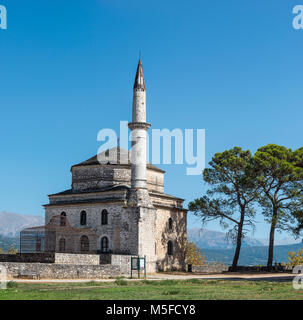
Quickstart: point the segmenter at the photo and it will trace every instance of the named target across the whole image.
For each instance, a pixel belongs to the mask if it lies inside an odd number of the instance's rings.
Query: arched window
[[[80,224],[82,225],[86,225],[87,223],[87,216],[85,211],[82,211],[80,215]]]
[[[66,226],[66,213],[64,212],[62,212],[60,216],[60,226]]]
[[[85,253],[89,252],[89,240],[87,236],[83,235],[82,237],[81,235],[80,242],[80,249],[81,253]]]
[[[59,252],[65,252],[65,246],[66,242],[64,238],[61,238],[59,241]]]
[[[168,222],[168,226],[169,230],[172,230],[173,228],[173,222],[172,218],[169,218]]]
[[[104,253],[108,252],[109,250],[109,241],[107,237],[102,237],[101,242],[101,252]]]
[[[106,209],[105,208],[102,212],[101,217],[101,224],[103,225],[107,225],[108,223],[108,213]]]
[[[172,241],[168,241],[167,246],[167,254],[171,256],[172,254],[173,256],[173,245]]]

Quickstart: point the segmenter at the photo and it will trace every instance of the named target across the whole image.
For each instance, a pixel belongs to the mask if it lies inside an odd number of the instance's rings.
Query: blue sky
[[[139,51],[141,49],[147,90],[148,121],[156,128],[206,128],[206,154],[208,162],[214,153],[236,146],[253,151],[268,143],[275,143],[296,149],[302,146],[302,84],[303,30],[293,30],[292,25],[292,9],[301,0],[274,0],[167,1],[108,0],[70,1],[64,0],[22,1],[0,0],[0,4],[5,5],[8,11],[8,30],[0,30],[1,87],[1,126],[0,209],[23,214],[43,214],[42,204],[48,203],[47,195],[70,188],[71,178],[69,170],[71,166],[96,154],[100,144],[96,139],[98,131],[103,128],[119,129],[119,120],[131,120],[132,88]],[[200,176],[186,176],[184,165],[168,166],[160,166],[166,170],[166,192],[185,198],[188,202],[206,191]],[[255,237],[267,237],[268,227],[259,215]],[[189,214],[189,226],[199,226],[198,222]],[[215,223],[207,227],[220,230]]]

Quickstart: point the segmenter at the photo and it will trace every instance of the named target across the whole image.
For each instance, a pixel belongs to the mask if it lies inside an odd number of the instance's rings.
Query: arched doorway
[[[101,251],[102,253],[106,253],[109,252],[109,241],[107,237],[105,236],[101,238]]]
[[[88,237],[84,235],[85,236],[81,236],[80,241],[80,249],[81,253],[88,253],[89,251],[89,241]]]
[[[59,241],[59,252],[63,253],[64,251],[65,253],[65,246],[66,242],[64,238],[61,238]]]

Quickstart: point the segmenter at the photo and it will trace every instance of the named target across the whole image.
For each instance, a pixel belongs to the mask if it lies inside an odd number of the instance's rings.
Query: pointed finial
[[[138,65],[135,79],[134,88],[134,89],[138,89],[145,90],[145,84],[143,70],[141,59],[140,58]]]

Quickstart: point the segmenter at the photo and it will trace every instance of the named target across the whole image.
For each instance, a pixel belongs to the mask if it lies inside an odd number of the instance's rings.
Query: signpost
[[[131,257],[131,277],[132,279],[133,271],[133,270],[137,270],[138,274],[138,278],[140,279],[141,270],[142,272],[144,269],[144,277],[146,277],[146,256],[142,257],[136,256],[138,257]]]

